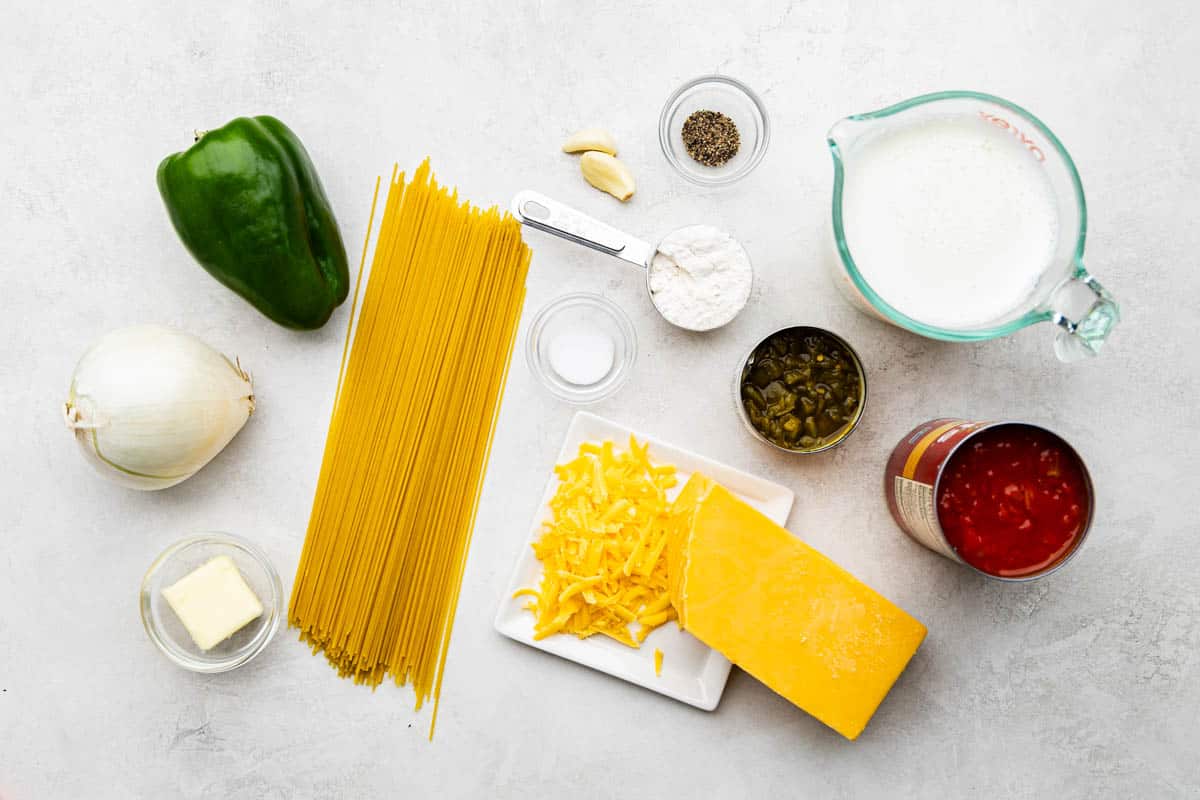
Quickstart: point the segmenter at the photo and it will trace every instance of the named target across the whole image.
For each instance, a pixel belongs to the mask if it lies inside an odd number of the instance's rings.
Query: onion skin
[[[63,409],[68,428],[72,430],[86,460],[103,476],[129,489],[161,490],[189,478],[217,455],[239,432],[255,408],[251,378],[241,367],[190,334],[154,324],[114,330],[97,341],[78,362]]]

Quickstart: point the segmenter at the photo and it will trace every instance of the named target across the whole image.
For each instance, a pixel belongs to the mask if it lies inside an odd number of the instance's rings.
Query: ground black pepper
[[[692,113],[685,121],[682,127],[682,138],[687,152],[694,160],[706,166],[715,167],[721,166],[735,156],[740,146],[740,137],[737,127],[731,118],[722,113],[709,110],[699,110]]]

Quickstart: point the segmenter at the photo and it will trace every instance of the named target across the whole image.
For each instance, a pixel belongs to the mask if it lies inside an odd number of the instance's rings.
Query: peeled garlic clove
[[[104,476],[128,488],[143,490],[163,489],[185,480],[214,458],[239,432],[255,408],[251,378],[240,367],[192,335],[153,324],[116,330],[99,339],[82,357],[73,376],[63,414],[86,459]]]
[[[634,194],[636,187],[632,174],[624,164],[611,155],[596,151],[590,151],[583,154],[580,161],[582,174],[589,184],[612,195],[623,202],[627,200]]]
[[[563,152],[570,153],[592,151],[599,151],[613,156],[617,155],[617,147],[614,138],[606,131],[599,128],[588,128],[579,131],[568,138],[562,147]]]

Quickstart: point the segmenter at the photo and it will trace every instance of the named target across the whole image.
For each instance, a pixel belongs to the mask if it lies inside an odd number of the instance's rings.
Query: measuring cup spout
[[[1055,340],[1055,353],[1062,362],[1071,362],[1097,355],[1105,341],[1120,320],[1119,306],[1113,297],[1082,265],[1078,264],[1075,274],[1057,287],[1050,298],[1051,319],[1058,327]]]

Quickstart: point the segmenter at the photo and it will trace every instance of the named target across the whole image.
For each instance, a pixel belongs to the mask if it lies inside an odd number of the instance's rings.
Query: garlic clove
[[[104,476],[124,486],[144,490],[164,489],[190,477],[219,453],[243,427],[255,407],[251,378],[237,365],[192,335],[153,324],[117,330],[103,337],[79,360],[63,412],[86,459]]]
[[[623,202],[628,200],[635,192],[636,186],[632,174],[624,164],[613,156],[597,151],[590,151],[583,154],[580,160],[581,171],[585,179],[594,187],[610,194]]]
[[[562,152],[569,153],[595,151],[606,153],[613,156],[617,155],[617,148],[614,138],[606,131],[599,128],[587,128],[577,132],[568,138],[562,147]]]

